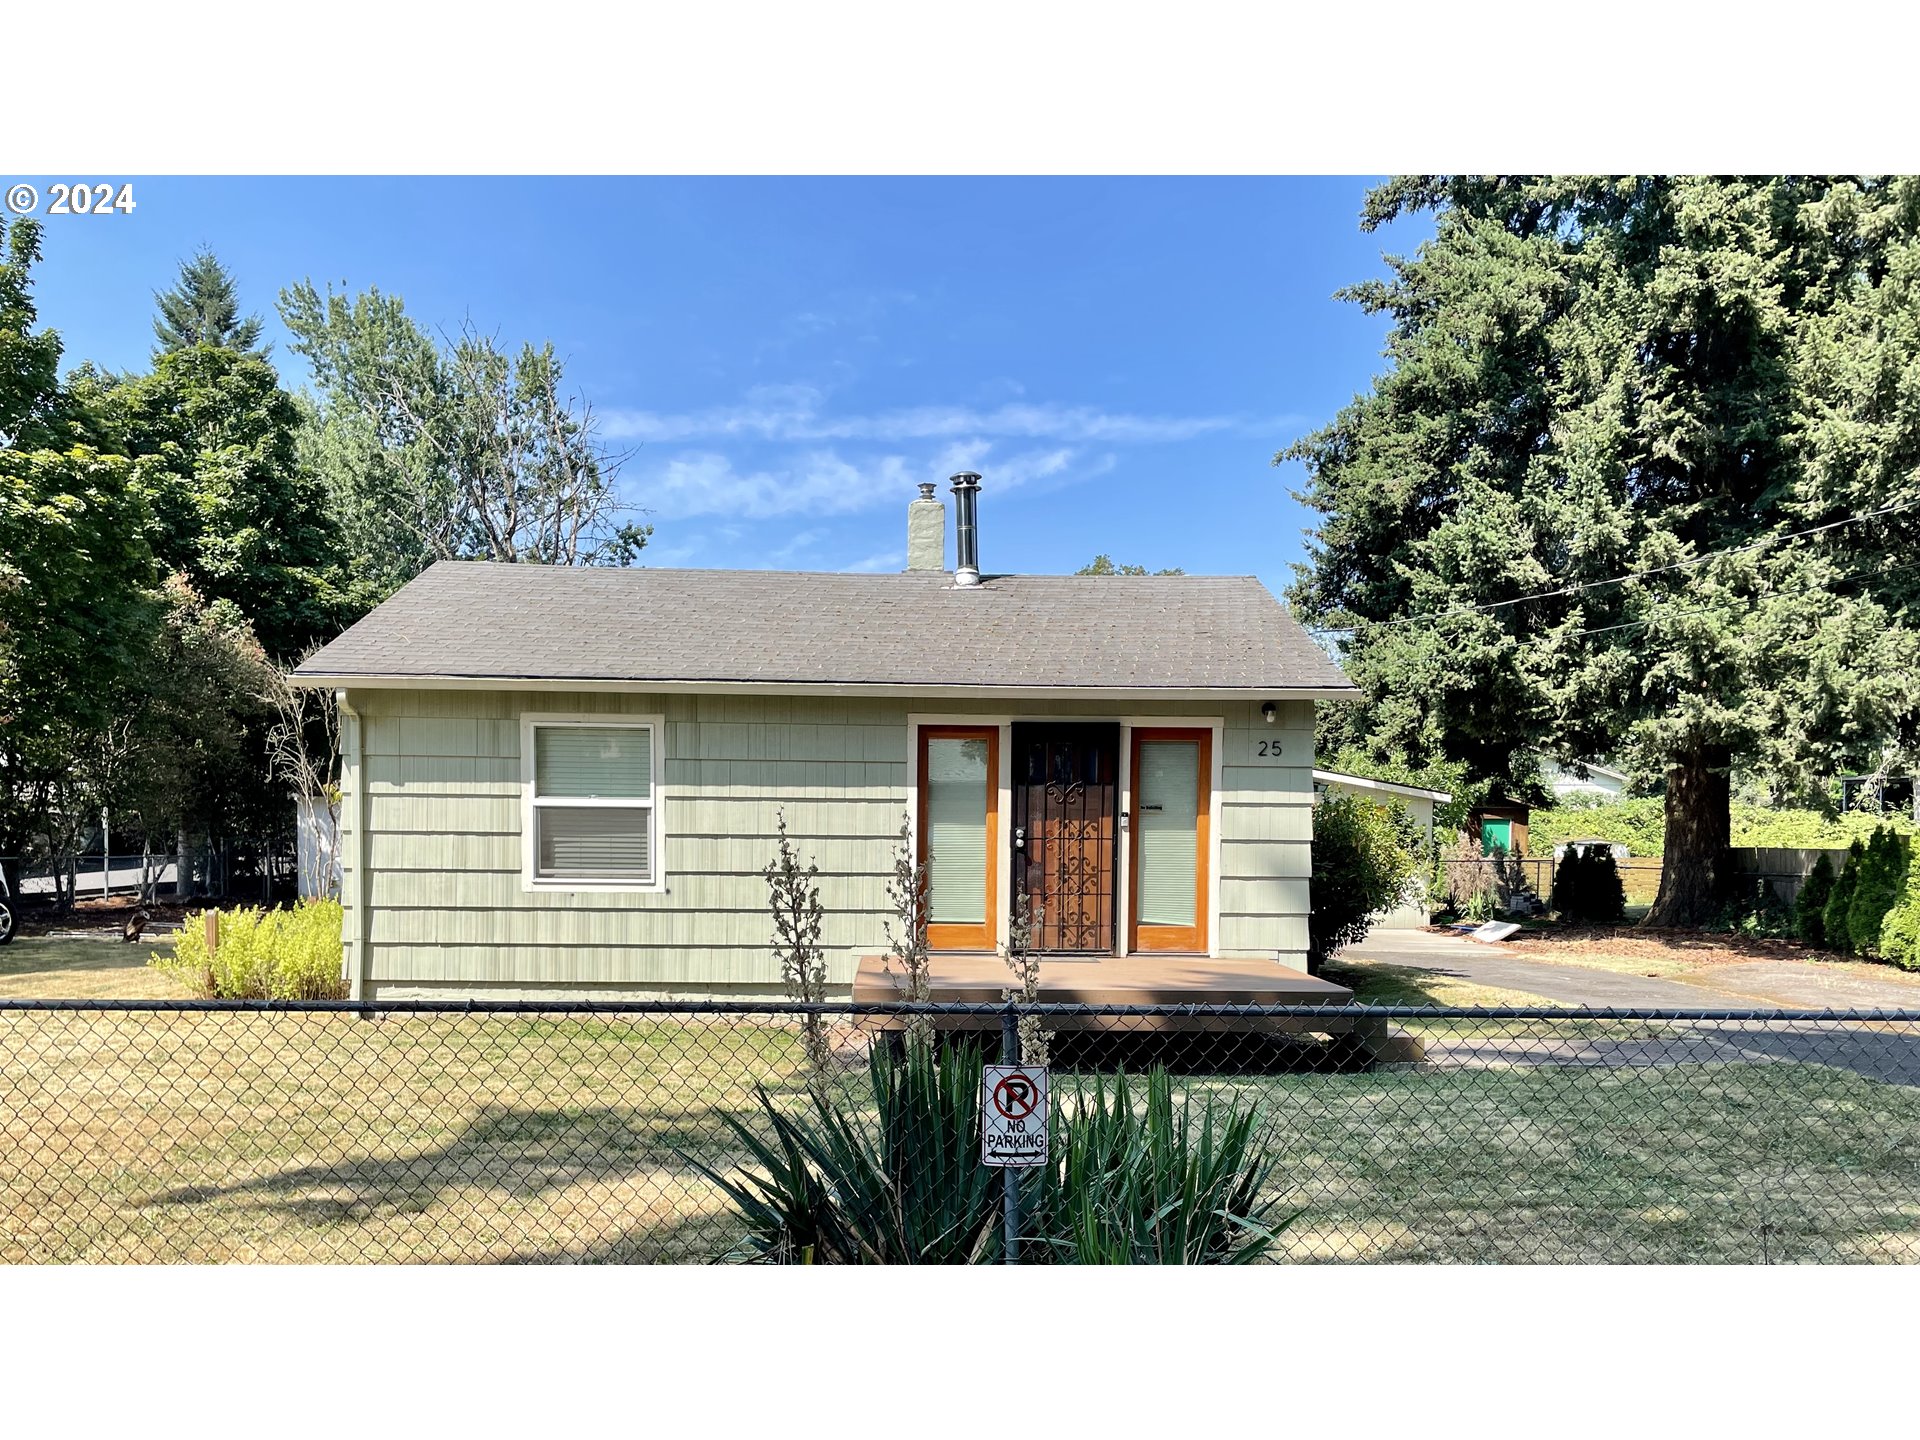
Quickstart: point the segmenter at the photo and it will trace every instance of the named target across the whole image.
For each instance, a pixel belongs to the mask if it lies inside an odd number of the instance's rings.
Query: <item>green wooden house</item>
[[[1040,948],[1083,980],[1198,975],[1305,979],[1315,700],[1353,694],[1343,675],[1252,577],[1058,577],[981,573],[973,512],[978,476],[956,476],[958,565],[947,571],[945,508],[927,485],[909,508],[909,569],[889,575],[587,568],[452,562],[436,565],[299,667],[301,682],[335,691],[344,723],[342,834],[346,969],[354,997],[748,996],[779,993],[764,878],[781,812],[804,857],[818,860],[833,985],[851,988],[862,960],[884,951],[888,873],[903,824],[929,865],[930,941],[958,969],[990,959],[1022,894],[1041,914]]]

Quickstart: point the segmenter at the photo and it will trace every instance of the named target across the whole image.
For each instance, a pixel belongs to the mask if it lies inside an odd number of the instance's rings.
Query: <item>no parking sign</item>
[[[988,1065],[984,1067],[982,1107],[982,1163],[992,1167],[1038,1167],[1048,1162],[1048,1070],[1042,1066]]]

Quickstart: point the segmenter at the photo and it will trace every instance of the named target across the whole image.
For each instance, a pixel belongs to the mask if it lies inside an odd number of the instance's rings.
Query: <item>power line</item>
[[[1622,584],[1680,570],[1693,568],[1723,556],[1747,553],[1779,542],[1799,539],[1920,507],[1920,498],[1828,522],[1799,531],[1781,533],[1670,564],[1608,578],[1587,581],[1506,600],[1369,622],[1369,628],[1380,629],[1415,623],[1437,621],[1456,616],[1482,614],[1550,598],[1556,598],[1606,586]],[[1315,634],[1356,634],[1360,626],[1310,627]]]

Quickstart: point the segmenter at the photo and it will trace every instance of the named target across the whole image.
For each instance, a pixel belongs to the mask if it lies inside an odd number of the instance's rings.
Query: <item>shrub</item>
[[[876,1046],[868,1064],[873,1121],[815,1091],[805,1112],[790,1116],[757,1091],[767,1136],[730,1116],[724,1117],[751,1160],[728,1176],[690,1157],[690,1163],[722,1188],[747,1226],[745,1236],[724,1258],[775,1263],[990,1263],[1001,1257],[1001,1185],[997,1175],[978,1161],[981,1061],[977,1050],[907,1045],[897,1058]],[[1071,1263],[1237,1263],[1262,1256],[1289,1219],[1269,1190],[1272,1163],[1258,1142],[1257,1108],[1208,1102],[1196,1117],[1185,1099],[1176,1107],[1168,1074],[1157,1069],[1148,1075],[1145,1107],[1137,1107],[1124,1075],[1064,1102],[1057,1095],[1050,1118],[1050,1165],[1022,1173],[1022,1259]]]
[[[1740,877],[1732,883],[1733,893],[1716,917],[1704,927],[1711,931],[1740,934],[1752,938],[1785,938],[1795,932],[1794,910],[1777,896],[1768,880],[1758,877]]]
[[[1530,843],[1541,851],[1569,840],[1592,838],[1627,844],[1633,857],[1659,858],[1664,850],[1664,798],[1657,796],[1607,800],[1567,798],[1555,806],[1533,809],[1529,825]],[[1731,844],[1736,847],[1837,848],[1867,837],[1881,823],[1906,835],[1920,834],[1920,827],[1907,817],[1850,812],[1827,816],[1816,810],[1786,809],[1736,802],[1730,806]]]
[[[1797,937],[1812,945],[1824,946],[1826,942],[1824,911],[1833,891],[1836,877],[1830,856],[1823,853],[1818,858],[1802,885],[1794,903],[1794,929]]]
[[[1866,957],[1879,958],[1882,922],[1905,893],[1911,846],[1907,837],[1886,826],[1875,830],[1866,845],[1859,867],[1859,874],[1847,911],[1847,927],[1853,951]]]
[[[1260,1144],[1257,1107],[1206,1101],[1196,1118],[1189,1096],[1175,1104],[1168,1072],[1157,1068],[1148,1073],[1144,1108],[1136,1108],[1125,1074],[1115,1075],[1110,1089],[1096,1076],[1090,1093],[1078,1093],[1071,1108],[1057,1105],[1052,1120],[1050,1164],[1039,1172],[1028,1206],[1033,1221],[1035,1258],[1078,1264],[1237,1264],[1262,1259],[1297,1212],[1280,1211],[1280,1197],[1268,1189],[1274,1165]]]
[[[1000,1186],[979,1160],[982,1061],[977,1050],[957,1047],[942,1054],[932,1046],[911,1044],[897,1060],[876,1044],[869,1060],[869,1085],[877,1122],[871,1129],[816,1086],[810,1092],[810,1109],[795,1117],[778,1110],[761,1087],[756,1090],[771,1141],[730,1115],[722,1116],[758,1168],[729,1177],[689,1160],[728,1194],[748,1230],[727,1258],[779,1263],[873,1264],[948,1264],[987,1261],[997,1249]]]
[[[1344,946],[1365,937],[1375,913],[1399,903],[1415,870],[1415,859],[1404,841],[1404,824],[1392,810],[1351,795],[1327,792],[1314,805],[1309,936],[1309,971],[1317,974],[1325,960]]]
[[[1843,953],[1852,953],[1853,947],[1848,927],[1848,913],[1858,880],[1864,849],[1862,842],[1856,839],[1848,846],[1848,856],[1837,877],[1822,913],[1822,926],[1828,948]]]
[[[290,909],[244,908],[219,912],[218,944],[210,956],[205,942],[204,915],[200,911],[187,915],[172,951],[157,953],[150,963],[203,998],[300,1000],[341,999],[345,994],[342,959],[342,905],[334,900],[301,901]]]
[[[1920,970],[1920,865],[1909,862],[1904,891],[1899,901],[1887,914],[1883,921],[1879,940],[1880,952],[1883,958],[1907,970]]]
[[[1619,922],[1624,917],[1625,891],[1610,846],[1569,845],[1555,871],[1550,903],[1562,919],[1577,922],[1606,924]]]

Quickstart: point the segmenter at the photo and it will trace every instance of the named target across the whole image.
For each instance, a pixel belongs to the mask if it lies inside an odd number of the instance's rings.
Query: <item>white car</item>
[[[15,914],[10,902],[11,898],[5,878],[4,873],[0,871],[0,947],[12,941],[15,929]]]

